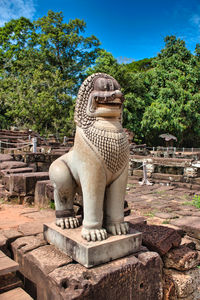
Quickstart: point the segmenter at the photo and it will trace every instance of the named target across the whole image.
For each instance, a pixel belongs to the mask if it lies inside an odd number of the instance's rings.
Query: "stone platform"
[[[81,237],[81,231],[82,227],[71,229],[64,230],[60,228],[53,223],[44,224],[44,237],[47,242],[54,245],[73,259],[88,268],[120,258],[131,254],[140,250],[142,239],[142,233],[135,231],[130,234],[117,236],[113,236],[109,235],[107,239],[103,241],[88,242]]]

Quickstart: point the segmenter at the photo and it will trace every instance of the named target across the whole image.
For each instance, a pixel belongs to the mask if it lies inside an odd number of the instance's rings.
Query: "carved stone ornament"
[[[127,138],[121,124],[123,96],[118,83],[113,77],[103,73],[97,73],[90,76],[84,81],[79,90],[75,110],[75,121],[77,125],[74,145],[73,150],[54,161],[50,167],[50,178],[54,186],[54,196],[56,211],[56,224],[62,228],[74,228],[79,226],[78,219],[74,216],[73,209],[73,203],[74,197],[77,192],[83,195],[84,218],[82,232],[82,237],[89,241],[103,240],[107,238],[107,232],[115,235],[126,234],[128,231],[128,225],[124,221],[124,200],[125,196],[128,172],[129,146]]]

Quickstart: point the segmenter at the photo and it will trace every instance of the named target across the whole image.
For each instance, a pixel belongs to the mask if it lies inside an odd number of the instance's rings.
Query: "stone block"
[[[13,229],[4,229],[6,230],[2,230],[1,233],[3,235],[6,237],[8,245],[9,244],[13,242],[13,241],[22,236],[22,233],[17,230]]]
[[[48,185],[47,183],[46,190],[46,195],[49,200],[49,201],[53,201],[54,199],[54,189],[52,184],[50,182]]]
[[[194,250],[193,250],[185,245],[182,245],[177,248],[173,249],[170,250],[163,258],[164,263],[166,268],[172,268],[181,271],[185,271],[194,268],[200,264],[200,254],[198,251]]]
[[[7,238],[0,232],[0,251],[3,251],[5,253],[7,249],[7,245],[6,247],[7,242]]]
[[[196,178],[195,177],[194,182],[195,184],[200,185],[200,177]]]
[[[34,202],[37,207],[48,207],[51,200],[52,199],[49,199],[46,192],[47,188],[47,184],[49,184],[52,182],[49,180],[44,180],[42,181],[38,181],[36,184],[35,191],[35,195]]]
[[[177,167],[186,167],[191,166],[192,162],[192,159],[169,158],[164,158],[154,157],[153,159],[153,163],[157,165]]]
[[[183,176],[181,175],[168,174],[158,173],[153,173],[151,177],[152,177],[152,179],[160,180],[171,181],[178,182],[182,180]]]
[[[161,212],[156,212],[155,214],[155,218],[156,217],[163,219],[174,219],[178,216],[177,215],[173,213]]]
[[[0,154],[0,163],[6,161],[12,161],[13,159],[13,157],[11,155],[7,154]]]
[[[54,269],[72,262],[72,260],[69,256],[62,252],[58,250],[55,246],[51,245],[46,245],[33,250],[33,251],[27,254],[26,259],[29,259],[29,262],[32,261],[32,263],[38,266],[42,271],[46,275],[53,271]]]
[[[19,300],[33,300],[33,298],[29,296],[30,295],[26,293],[22,288],[18,287],[16,288],[15,288],[2,294],[0,294],[0,300],[8,300],[12,299]]]
[[[54,245],[62,251],[71,257],[76,261],[88,268],[131,254],[140,250],[142,237],[140,233],[132,230],[132,233],[130,234],[118,236],[109,236],[106,240],[93,242],[88,242],[81,237],[81,227],[76,228],[72,229],[63,230],[57,226],[53,223],[48,224],[44,224],[44,237],[49,243]]]
[[[163,255],[167,253],[171,248],[180,246],[181,241],[181,237],[177,232],[176,230],[163,226],[152,225],[142,224],[134,224],[136,225],[132,225],[132,228],[141,232],[142,232],[142,243],[150,250],[156,251],[157,252],[161,255]]]
[[[191,243],[193,243],[195,245],[195,249],[199,251],[200,251],[200,240],[198,239],[192,238],[194,237],[186,236],[186,238],[188,241],[186,242]],[[182,241],[184,242],[183,238]]]
[[[178,299],[181,298],[188,299],[200,299],[200,270],[199,268],[195,268],[190,270],[182,272],[176,270],[170,269],[164,269],[164,274],[173,282],[175,286]],[[192,295],[194,292],[196,295],[195,298]],[[196,297],[197,295],[199,297],[197,298]]]
[[[179,219],[171,220],[170,223],[183,229],[188,235],[197,239],[200,239],[200,217],[190,216],[186,217],[184,217]]]
[[[37,162],[37,171],[40,172],[48,172],[49,170],[50,164],[47,162]]]
[[[130,223],[134,225],[135,224],[141,224],[139,223],[145,224],[147,223],[146,218],[141,216],[135,216],[130,214],[130,215],[125,217],[124,219],[125,221]]]
[[[48,172],[33,172],[29,173],[19,174],[14,174],[10,175],[9,186],[9,190],[10,192],[14,192],[25,195],[34,195],[36,183],[41,180],[45,180],[49,179],[49,177]]]
[[[43,232],[43,226],[42,222],[30,222],[32,223],[26,222],[28,223],[24,223],[18,226],[18,229],[20,233],[26,236],[35,235]]]
[[[11,169],[19,168],[23,168],[27,166],[27,164],[23,162],[15,161],[2,161],[4,162],[0,163],[0,170]]]
[[[33,172],[33,168],[25,167],[27,168],[23,168],[9,169],[2,170],[1,169],[0,174],[2,177],[10,174],[21,173],[28,173]]]
[[[61,252],[52,245],[46,245],[37,248],[25,254],[22,254],[22,260],[20,264],[20,272],[27,278],[37,285],[37,295],[41,290],[43,292],[42,296],[36,298],[39,300],[52,300],[54,299],[59,300],[59,293],[56,288],[53,282],[49,283],[48,274],[55,270],[53,269],[59,268],[68,264],[72,262],[72,259],[65,254]],[[54,294],[55,297],[49,297],[48,294]]]
[[[33,250],[42,246],[46,245],[46,241],[44,240],[42,236],[38,235],[40,236],[28,236],[19,238],[12,243],[11,246],[14,258],[15,261],[19,263],[20,268],[21,272],[23,270],[24,260],[24,255]]]
[[[140,253],[137,258],[133,255],[104,264],[95,268],[87,269],[79,264],[70,264],[56,269],[49,274],[49,278],[58,290],[60,297],[58,298],[49,295],[49,299],[70,300],[70,299],[85,300],[98,300],[107,299],[112,300],[121,299],[126,300],[130,299],[139,300],[145,299],[160,300],[162,299],[162,262],[158,254],[153,252],[147,252],[145,253]]]
[[[177,300],[177,293],[174,281],[168,276],[166,275],[168,274],[163,274],[163,300]]]
[[[23,287],[23,284],[21,280],[17,277],[15,273],[9,273],[5,275],[1,275],[0,278],[0,294],[1,294],[14,288],[21,287]]]

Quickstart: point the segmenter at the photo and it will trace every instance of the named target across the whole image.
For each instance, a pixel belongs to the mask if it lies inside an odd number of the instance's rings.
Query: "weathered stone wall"
[[[138,179],[143,177],[143,172],[141,167],[143,162],[146,162],[147,173],[148,177],[153,181],[157,182],[161,182],[175,184],[181,183],[187,187],[192,188],[198,188],[200,185],[200,160],[189,159],[179,158],[166,158],[146,156],[132,155],[131,154],[129,164],[129,175],[130,175]]]

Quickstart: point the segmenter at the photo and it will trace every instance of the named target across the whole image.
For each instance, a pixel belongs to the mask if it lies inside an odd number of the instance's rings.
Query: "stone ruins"
[[[48,171],[51,164],[62,155],[69,152],[73,145],[73,139],[65,139],[62,145],[55,136],[45,140],[35,132],[14,130],[0,130],[0,299],[30,299],[49,300],[80,299],[99,300],[103,299],[166,300],[183,299],[200,300],[200,209],[194,205],[194,196],[200,197],[200,151],[194,149],[181,151],[175,148],[150,150],[143,145],[130,145],[131,154],[129,158],[129,173],[123,206],[124,221],[129,223],[130,234],[135,234],[135,231],[142,232],[142,245],[138,251],[125,257],[116,259],[89,269],[77,262],[73,258],[46,241],[43,236],[43,224],[48,225],[55,221],[55,211],[49,207],[53,206],[54,192],[53,186],[50,180]],[[95,145],[94,132],[85,128],[87,122],[81,128],[89,142],[94,142],[92,147],[96,147],[105,161],[105,167],[116,172],[118,168],[116,163],[109,160],[101,150],[101,145]],[[73,205],[74,217],[80,221],[84,218],[82,196],[76,193]],[[144,185],[140,187],[139,183],[143,178],[143,171],[141,167],[144,161],[146,164],[148,181],[155,184],[150,186]],[[104,253],[104,244],[108,239],[102,241],[88,242],[84,240],[88,247],[88,253],[94,242],[101,244]],[[32,137],[37,137],[37,151],[33,153]],[[129,235],[112,236],[112,238],[121,238]],[[58,231],[66,231],[56,226]],[[68,231],[80,230],[80,227]]]

